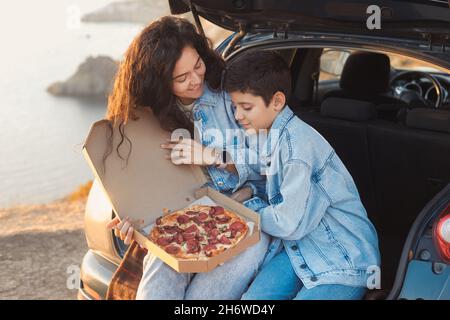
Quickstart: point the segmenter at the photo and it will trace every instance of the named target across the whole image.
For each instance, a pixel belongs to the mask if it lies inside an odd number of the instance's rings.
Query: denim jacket
[[[237,158],[241,155],[248,154],[248,146],[246,141],[244,132],[235,120],[234,113],[230,96],[224,91],[214,91],[206,85],[203,94],[194,104],[193,111],[194,125],[199,137],[200,142],[206,146],[227,150],[236,164],[236,168],[239,174],[234,174],[224,169],[217,168],[216,166],[207,166],[206,169],[211,179],[210,185],[221,192],[226,194],[230,194],[239,188],[245,186],[251,187],[255,195],[262,195],[265,190],[265,178],[255,173],[251,166],[247,166],[244,161]]]
[[[268,135],[267,141],[260,155],[262,168],[267,174],[267,198],[263,199],[256,197],[246,202],[247,205],[257,210],[261,217],[262,230],[273,237],[264,264],[284,247],[290,259],[293,268],[307,289],[322,284],[338,284],[354,286],[366,286],[368,278],[380,264],[380,257],[376,230],[368,218],[353,179],[329,143],[314,129],[294,115],[287,105],[276,118]]]

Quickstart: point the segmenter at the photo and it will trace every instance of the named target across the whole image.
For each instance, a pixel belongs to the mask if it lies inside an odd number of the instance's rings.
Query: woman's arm
[[[175,165],[192,164],[203,166],[208,166],[208,171],[211,177],[220,180],[220,188],[230,189],[234,193],[251,181],[262,181],[266,178],[255,172],[253,168],[245,163],[246,159],[257,159],[257,155],[255,151],[250,149],[239,146],[231,146],[224,155],[223,150],[217,148],[207,147],[196,141],[191,139],[184,139],[178,142],[170,141],[160,146],[164,149],[171,151],[166,157],[167,160],[171,160]],[[234,160],[241,161],[236,164]],[[251,187],[252,191],[255,190]]]

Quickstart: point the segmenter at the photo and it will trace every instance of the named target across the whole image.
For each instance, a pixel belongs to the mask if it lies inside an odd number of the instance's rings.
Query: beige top
[[[187,105],[183,104],[177,97],[176,102],[177,106],[181,109],[192,122],[194,121],[193,114],[193,108],[196,102],[196,100],[195,99],[193,103]]]
[[[177,106],[181,109],[186,112],[192,112],[193,108],[195,104],[196,100],[190,104],[187,105],[183,104],[177,97],[176,102]]]

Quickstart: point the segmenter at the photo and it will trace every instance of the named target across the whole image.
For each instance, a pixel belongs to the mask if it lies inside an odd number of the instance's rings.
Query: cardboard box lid
[[[115,212],[121,217],[129,216],[131,220],[144,219],[146,225],[152,223],[155,219],[163,214],[162,209],[176,210],[184,207],[196,198],[194,192],[207,181],[200,167],[184,165],[177,166],[164,158],[168,151],[161,149],[160,145],[170,137],[170,133],[161,129],[158,121],[147,108],[138,111],[139,120],[129,120],[123,130],[128,138],[121,143],[121,136],[118,128],[114,128],[112,137],[113,141],[112,148],[108,148],[108,140],[110,133],[108,120],[103,120],[93,123],[83,148],[83,152],[96,177],[99,181],[108,197]],[[104,160],[104,153],[110,151],[110,155]],[[119,144],[121,159],[116,151]],[[128,162],[125,160],[129,154]],[[129,140],[131,142],[131,153]]]

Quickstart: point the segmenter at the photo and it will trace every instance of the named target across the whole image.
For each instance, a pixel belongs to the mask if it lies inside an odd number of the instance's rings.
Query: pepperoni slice
[[[224,212],[224,208],[220,206],[216,206],[215,209],[215,214],[218,215],[223,214]]]
[[[162,221],[161,222],[162,218],[163,217],[158,217],[156,220],[156,225],[160,225]]]
[[[165,248],[165,251],[170,254],[175,254],[179,252],[180,251],[180,247],[179,247],[175,245],[170,245]]]
[[[197,249],[199,246],[199,242],[195,239],[191,239],[186,242],[187,246],[187,249],[192,251],[193,250]]]
[[[239,231],[243,230],[245,226],[244,223],[243,223],[239,221],[237,221],[233,222],[230,226],[230,229],[233,230]]]
[[[221,242],[219,240],[215,238],[210,238],[212,239],[208,239],[208,243],[211,244],[217,244]]]
[[[177,222],[181,224],[185,224],[189,222],[190,221],[190,217],[186,215],[182,215],[178,217],[177,218]]]
[[[193,233],[187,233],[185,232],[182,234],[183,240],[187,241],[188,240],[194,239],[195,238],[195,234]]]
[[[224,224],[222,223],[226,223],[230,221],[232,219],[228,216],[225,216],[221,217],[216,217],[216,219],[218,222]]]
[[[236,234],[240,231],[232,229],[231,230],[231,234],[229,238],[231,239],[236,237]]]
[[[208,236],[212,238],[216,238],[219,234],[220,233],[218,229],[213,229],[208,232]]]
[[[166,232],[170,234],[173,234],[179,232],[183,231],[177,226],[165,226],[163,227],[165,231]]]
[[[203,221],[197,216],[195,216],[192,218],[190,219],[196,223],[196,224],[201,225]]]
[[[216,224],[215,221],[211,220],[204,222],[204,225],[203,226],[206,231],[209,231],[215,228],[216,228]]]
[[[219,239],[220,243],[225,244],[231,244],[231,242],[225,235],[221,235],[223,236]]]
[[[187,210],[186,215],[196,215],[200,212],[194,211],[188,211]]]
[[[197,234],[195,238],[200,242],[205,240],[205,237],[201,235]]]
[[[204,212],[200,212],[198,215],[199,220],[203,221],[207,219],[208,218],[208,214]]]
[[[157,242],[158,245],[162,246],[166,246],[170,244],[174,240],[173,237],[167,237],[169,238],[161,237],[159,238],[158,238],[156,242]]]
[[[197,226],[193,224],[193,225],[190,226],[183,231],[186,233],[188,233],[197,232],[198,230]]]
[[[217,207],[211,207],[209,213],[210,216],[212,217],[223,214],[224,212],[224,208],[219,206],[215,206]]]
[[[211,220],[207,222],[209,227],[214,228],[216,227],[216,222],[213,220]]]
[[[175,237],[175,241],[179,244],[183,244],[182,243],[184,240],[184,238],[182,234],[181,233],[177,233]]]

